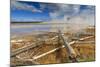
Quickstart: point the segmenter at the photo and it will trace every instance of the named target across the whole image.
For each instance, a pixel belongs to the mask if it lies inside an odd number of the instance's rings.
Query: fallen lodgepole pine
[[[69,59],[73,62],[78,62],[77,57],[76,59],[76,54],[74,50],[70,45],[64,38],[62,35],[61,31],[59,29],[59,34],[58,35],[61,40],[62,40],[65,47],[68,53],[69,57]]]

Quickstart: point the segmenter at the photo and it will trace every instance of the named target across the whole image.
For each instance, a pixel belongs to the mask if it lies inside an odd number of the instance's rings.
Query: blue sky
[[[95,19],[94,20],[95,10],[95,6],[87,5],[81,5],[65,4],[49,3],[32,2],[18,1],[17,1],[11,0],[11,21],[16,21],[23,22],[27,21],[25,22],[30,21],[48,21],[54,19],[64,19],[62,18],[66,17],[66,19],[73,18],[73,17],[77,17],[86,18],[86,20],[89,20],[94,21]]]

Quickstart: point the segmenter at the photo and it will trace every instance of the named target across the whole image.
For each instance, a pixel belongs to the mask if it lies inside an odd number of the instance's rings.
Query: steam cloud
[[[94,24],[94,22],[95,16],[94,18],[95,12],[95,7],[93,6],[87,5],[86,8],[87,9],[81,10],[81,6],[80,5],[76,5],[68,4],[69,5],[65,4],[57,4],[53,3],[55,4],[40,4],[42,9],[47,8],[48,8],[49,12],[49,14],[52,20],[58,19],[57,18],[62,16],[62,19],[66,21],[68,21],[70,18],[70,20],[77,17],[78,18],[82,19],[83,20],[87,21],[87,23]]]
[[[76,32],[80,31],[80,30],[85,28],[89,26],[90,25],[94,25],[95,21],[95,7],[93,6],[87,5],[85,9],[83,8],[85,10],[81,10],[81,6],[80,5],[76,5],[68,4],[69,5],[63,4],[57,4],[53,3],[55,4],[41,4],[42,11],[44,8],[48,8],[49,12],[50,10],[49,14],[52,20],[51,19],[50,23],[56,23],[56,28],[59,28],[60,27],[62,31],[69,31]],[[58,20],[59,17],[63,17],[59,19]],[[60,23],[64,23],[61,25],[59,23]],[[57,22],[58,23],[58,27],[57,24]],[[55,26],[54,27],[55,29]]]

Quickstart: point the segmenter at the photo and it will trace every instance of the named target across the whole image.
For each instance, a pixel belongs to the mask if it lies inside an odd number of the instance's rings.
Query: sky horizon
[[[95,6],[91,5],[87,5],[71,4],[67,4],[55,3],[51,3],[37,2],[33,2],[19,1],[11,0],[11,21],[14,22],[23,22],[27,21],[31,22],[38,21],[45,21],[56,20],[54,19],[58,20],[62,19],[67,20],[67,21],[71,19],[71,21],[74,17],[74,19],[78,18],[78,20],[80,19],[85,20],[91,24],[94,24],[95,20]]]

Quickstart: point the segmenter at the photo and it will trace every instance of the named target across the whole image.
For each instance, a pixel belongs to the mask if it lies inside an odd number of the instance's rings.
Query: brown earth
[[[43,45],[41,45],[37,47],[33,48],[29,50],[27,50],[27,51],[17,55],[18,56],[19,56],[24,60],[21,60],[15,57],[11,57],[11,65],[29,65],[33,64],[33,63],[29,61],[25,61],[25,59],[31,59],[35,56],[38,56],[49,51],[54,49],[58,47],[61,47],[63,44],[59,42],[59,40],[57,39],[50,42],[48,41],[46,42],[44,41]],[[86,39],[82,41],[80,41],[71,45],[76,53],[77,54],[77,58],[79,62],[95,61],[95,35],[93,34],[89,35],[88,36],[94,36],[94,37],[87,39]],[[60,48],[60,49],[56,51],[46,55],[38,59],[34,60],[35,61],[39,63],[40,64],[47,64],[62,63],[67,63],[71,62],[69,59],[68,54],[66,48]],[[40,35],[38,36],[28,36],[21,39],[24,39],[24,41],[19,43],[11,43],[11,51],[15,50],[16,49],[20,48],[24,46],[26,46],[32,43],[35,43],[33,42],[40,40],[37,38],[42,35]],[[73,41],[72,37],[74,36],[75,38],[82,38],[87,37],[87,35],[86,34],[82,34],[78,36],[80,37],[76,37],[72,34],[68,33],[65,33],[65,36],[68,36],[70,40],[68,41]],[[44,35],[41,36],[45,36],[46,37],[41,37],[42,41],[43,40],[46,38],[48,39],[53,37],[58,34],[50,32]],[[91,34],[91,32],[94,33],[95,29],[93,28],[90,32]],[[89,33],[89,29],[85,29],[87,33],[88,31]],[[91,42],[92,40],[93,42],[93,43]]]

